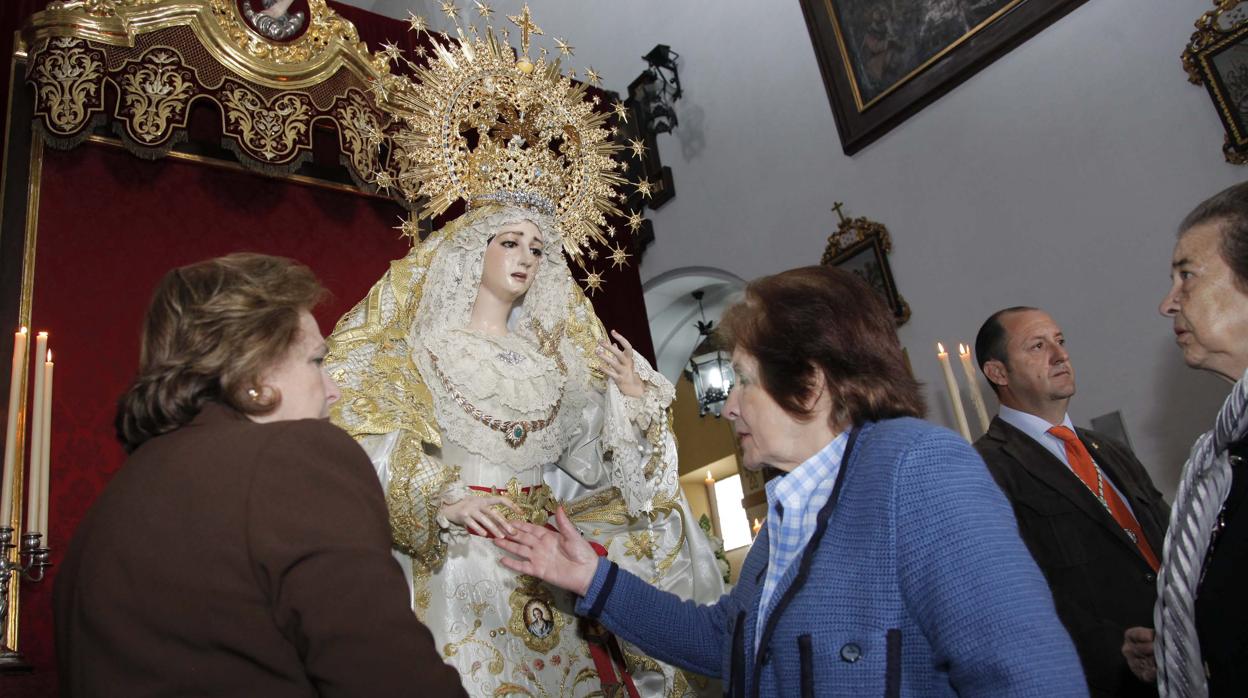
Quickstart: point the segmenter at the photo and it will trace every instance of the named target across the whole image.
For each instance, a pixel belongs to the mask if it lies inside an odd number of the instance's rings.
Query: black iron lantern
[[[705,416],[709,411],[717,418],[721,416],[726,399],[733,386],[735,378],[729,355],[718,348],[712,335],[714,323],[706,320],[702,303],[703,291],[699,290],[691,293],[698,303],[700,319],[695,324],[699,332],[700,339],[690,359],[690,366],[688,370],[699,406],[699,416]]]
[[[673,105],[682,95],[676,62],[679,57],[669,46],[660,44],[656,46],[643,57],[650,67],[642,74],[646,78],[643,88],[644,92],[643,105],[646,115],[646,125],[649,132],[654,134],[671,132],[679,123]]]

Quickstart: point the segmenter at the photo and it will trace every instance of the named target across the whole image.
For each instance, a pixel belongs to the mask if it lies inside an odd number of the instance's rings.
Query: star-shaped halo
[[[631,211],[627,221],[627,224],[631,231],[635,233],[639,230],[645,220],[639,211]]]
[[[652,198],[652,191],[653,185],[647,178],[642,177],[635,183],[636,191],[641,194],[645,198]]]
[[[632,152],[633,156],[640,160],[642,159],[647,151],[647,147],[641,139],[630,139],[628,145],[629,148]]]
[[[575,47],[571,45],[562,37],[557,37],[555,40],[555,44],[562,55],[569,56],[573,56],[574,54]]]
[[[474,0],[474,3],[477,9],[478,15],[488,21],[493,13],[494,11],[492,7],[486,3],[479,0]]]
[[[407,218],[400,218],[400,225],[394,228],[401,231],[401,236],[409,238],[414,244],[420,240],[420,227],[417,219],[414,215]]]
[[[586,293],[592,297],[597,291],[602,290],[602,288],[605,283],[600,273],[595,272],[591,272],[586,275],[585,281]]]
[[[593,85],[601,85],[601,75],[593,69],[592,66],[586,67],[586,79]]]
[[[613,114],[624,123],[628,123],[628,108],[621,102],[616,101],[612,106]]]
[[[632,256],[619,246],[613,248],[610,257],[612,265],[621,269],[625,267],[627,263],[627,259]]]
[[[396,61],[400,59],[402,55],[401,49],[397,45],[392,42],[387,42],[382,44],[382,50],[379,52],[386,57],[390,61]]]
[[[394,184],[393,178],[390,173],[384,170],[380,170],[376,174],[373,180],[374,183],[380,190],[388,192],[389,190]]]
[[[410,30],[418,33],[423,32],[427,32],[428,28],[427,20],[422,16],[409,12],[408,22]]]

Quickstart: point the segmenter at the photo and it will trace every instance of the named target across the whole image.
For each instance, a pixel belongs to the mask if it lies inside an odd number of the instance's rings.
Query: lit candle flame
[[[52,351],[50,348],[47,353],[47,363],[52,363]]]
[[[28,332],[28,328],[26,326],[22,326],[19,331],[20,334],[25,334]]]
[[[959,342],[959,354],[964,356],[969,354],[969,347]]]
[[[944,348],[942,343],[938,342],[937,341],[938,353],[938,354],[942,355],[946,354],[946,352]]]

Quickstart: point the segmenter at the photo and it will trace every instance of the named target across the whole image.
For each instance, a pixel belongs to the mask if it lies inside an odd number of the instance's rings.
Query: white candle
[[[977,379],[977,374],[972,361],[969,347],[965,346],[959,343],[959,354],[964,372],[968,381],[970,397],[983,431],[986,432],[989,426],[989,418],[985,407],[985,403]]]
[[[29,341],[27,328],[23,327],[15,334],[12,361],[11,378],[2,480],[0,487],[0,527],[12,526],[13,490],[13,482],[18,466],[17,445],[21,408],[22,389],[26,371],[26,357]]]
[[[951,368],[948,356],[944,349],[942,344],[938,342],[938,358],[940,362],[953,409],[955,419],[959,431],[967,441],[971,440],[969,429],[958,386]]]
[[[48,522],[49,511],[50,455],[53,370],[52,353],[49,349],[47,353],[47,361],[43,364],[44,380],[44,398],[42,419],[43,427],[43,441],[40,451],[41,455],[40,482],[40,526],[38,530],[44,534],[43,547],[50,547],[50,530]]]
[[[720,535],[719,517],[717,506],[717,500],[715,488],[715,481],[708,467],[704,482],[707,492],[709,517],[712,522],[712,530],[717,536]]]
[[[33,408],[31,412],[32,428],[31,432],[29,480],[27,487],[26,533],[42,533],[39,527],[40,477],[42,470],[41,452],[43,443],[43,413],[45,372],[36,368],[33,398]],[[46,331],[37,334],[35,357],[41,358],[46,355],[48,335]]]

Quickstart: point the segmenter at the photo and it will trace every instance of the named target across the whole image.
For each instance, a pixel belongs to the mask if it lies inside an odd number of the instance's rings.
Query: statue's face
[[[502,300],[514,302],[524,295],[531,286],[543,260],[544,250],[544,240],[536,225],[526,220],[503,225],[489,242],[485,254],[480,288]]]

